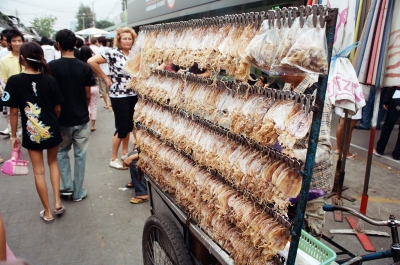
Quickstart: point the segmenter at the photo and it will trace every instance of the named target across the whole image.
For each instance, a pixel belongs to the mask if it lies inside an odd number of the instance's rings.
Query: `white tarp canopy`
[[[75,33],[75,34],[84,35],[90,35],[103,34],[107,34],[108,32],[104,30],[93,27],[91,28],[84,29],[76,32]]]

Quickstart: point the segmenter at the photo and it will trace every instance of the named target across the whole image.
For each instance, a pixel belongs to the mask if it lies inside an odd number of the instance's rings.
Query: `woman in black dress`
[[[50,172],[50,178],[54,195],[54,214],[61,214],[65,211],[65,207],[61,204],[60,197],[60,174],[57,162],[57,154],[59,145],[62,140],[61,130],[58,119],[61,111],[60,104],[63,100],[62,96],[56,81],[49,73],[42,49],[39,45],[33,42],[29,42],[22,45],[20,52],[20,65],[24,65],[25,69],[21,74],[12,76],[9,78],[2,96],[2,100],[5,105],[10,107],[10,122],[13,133],[11,139],[13,148],[21,148],[21,141],[17,138],[16,133],[18,109],[21,113],[22,125],[23,129],[22,140],[22,146],[28,150],[34,173],[36,187],[40,198],[45,209],[40,212],[40,216],[47,224],[54,221],[53,213],[50,206],[45,179],[45,170],[43,156],[43,150],[47,149],[47,159]]]

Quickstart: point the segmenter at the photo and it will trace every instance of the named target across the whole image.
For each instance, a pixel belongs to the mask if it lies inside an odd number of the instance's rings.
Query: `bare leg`
[[[344,118],[340,118],[340,121],[337,130],[336,129],[337,146],[336,150],[339,151],[341,150],[341,143],[343,132],[344,127],[344,123],[345,119]],[[350,133],[347,144],[348,145],[347,147],[351,146],[350,145],[352,134],[352,132],[357,122],[357,120],[351,120],[350,129]],[[349,149],[348,147],[347,157],[352,156]]]
[[[357,120],[351,120],[350,129],[350,134],[348,139],[347,146],[348,147],[347,150],[348,150],[347,157],[351,156],[354,154],[350,153],[350,146],[352,135],[353,130],[357,122]]]
[[[105,108],[109,108],[110,106],[108,99],[108,98],[107,94],[102,94],[101,96],[104,101],[105,105]]]
[[[55,147],[51,148],[47,150],[47,156],[48,164],[50,172],[50,178],[52,185],[54,197],[54,204],[56,209],[60,209],[62,207],[60,199],[60,174],[59,167],[57,161],[57,155],[59,147],[58,145]]]
[[[128,153],[128,147],[129,143],[130,133],[128,133],[126,137],[122,139],[122,154],[124,155]]]
[[[0,262],[6,260],[6,235],[4,225],[3,223],[1,213],[0,216]]]
[[[46,183],[45,180],[45,172],[43,158],[43,151],[41,150],[28,150],[29,155],[31,160],[34,173],[36,188],[40,198],[45,210],[44,217],[51,219],[53,218],[49,202]]]
[[[341,148],[341,144],[342,136],[344,125],[344,118],[340,118],[339,124],[336,131],[336,138],[337,138],[336,140],[337,144],[336,151],[339,152],[340,152]]]
[[[117,133],[113,136],[112,141],[112,155],[111,160],[113,161],[118,158],[118,151],[119,147],[121,144],[122,139],[120,138],[118,138],[118,133]]]
[[[93,120],[92,118],[91,123],[91,130],[95,130],[96,129],[95,126],[96,120]]]

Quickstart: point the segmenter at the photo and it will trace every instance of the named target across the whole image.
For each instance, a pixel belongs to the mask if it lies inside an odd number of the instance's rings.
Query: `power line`
[[[37,5],[35,5],[31,3],[27,3],[22,1],[16,0],[11,0],[11,1],[26,5],[34,7],[41,9],[44,9],[43,6]],[[51,8],[48,6],[46,6],[46,10],[56,12],[65,13],[65,7],[62,7],[64,11],[56,10],[52,8]]]
[[[37,5],[30,3],[25,2],[20,0],[9,0],[11,1],[26,5],[34,7],[40,9],[48,11],[58,12],[59,13],[70,14],[76,11],[77,10],[72,11],[66,10],[66,7],[64,6],[63,5],[62,10],[57,9],[53,7],[46,6],[45,9],[43,6]],[[95,12],[102,15],[107,13],[109,9],[109,8],[106,7],[102,5],[101,5],[96,9],[100,10],[100,12]],[[115,8],[118,4],[119,3],[115,3],[114,6],[108,14],[110,14]],[[72,10],[71,9],[70,5],[68,5],[68,9]],[[96,2],[100,0],[95,1]]]

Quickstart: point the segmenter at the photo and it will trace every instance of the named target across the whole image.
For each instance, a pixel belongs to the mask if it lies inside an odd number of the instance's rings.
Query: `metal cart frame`
[[[149,174],[145,174],[148,184],[148,189],[152,215],[163,215],[168,217],[176,226],[181,233],[188,248],[190,250],[195,240],[199,241],[204,248],[208,251],[209,255],[216,259],[219,264],[227,265],[234,264],[234,262],[225,251],[206,234],[175,202],[171,195],[163,191],[155,182]],[[328,75],[320,75],[318,81],[316,99],[316,103],[312,110],[314,112],[310,135],[308,142],[308,147],[304,170],[301,173],[303,179],[299,202],[297,206],[297,210],[291,232],[292,238],[287,263],[290,265],[294,264],[303,225],[303,221],[315,158],[321,122],[322,112],[325,98],[328,79]],[[329,13],[325,18],[326,24],[326,35],[328,46],[328,65],[330,65],[330,59],[331,59],[338,9],[329,9]],[[198,258],[195,253],[190,252],[193,257]]]
[[[147,181],[148,190],[150,201],[150,210],[153,215],[163,215],[168,217],[176,226],[181,233],[184,239],[184,241],[188,249],[190,249],[194,239],[195,238],[200,241],[203,246],[208,250],[210,255],[211,255],[223,265],[234,265],[234,262],[224,250],[218,245],[205,233],[202,230],[175,202],[171,195],[162,191],[161,187],[158,186],[149,174],[144,174]],[[200,259],[200,257],[193,256],[197,259]]]

